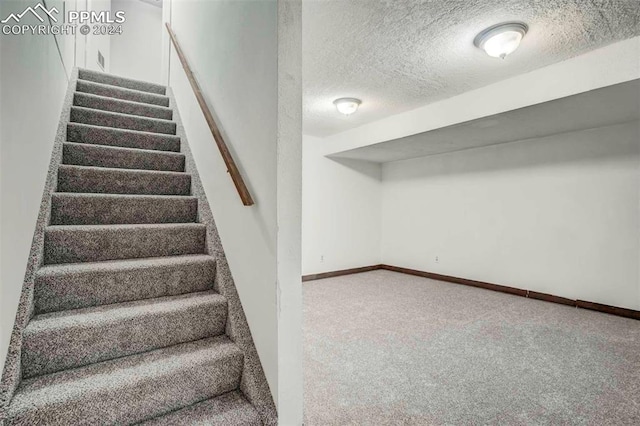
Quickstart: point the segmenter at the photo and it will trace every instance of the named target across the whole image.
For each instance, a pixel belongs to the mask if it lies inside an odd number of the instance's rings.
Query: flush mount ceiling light
[[[355,113],[361,103],[361,100],[354,98],[338,98],[333,103],[338,111],[343,114],[347,116],[351,115],[351,114]]]
[[[503,59],[508,55],[517,49],[522,39],[528,30],[528,26],[521,22],[508,22],[492,26],[479,33],[474,40],[474,45],[483,50],[490,56]]]

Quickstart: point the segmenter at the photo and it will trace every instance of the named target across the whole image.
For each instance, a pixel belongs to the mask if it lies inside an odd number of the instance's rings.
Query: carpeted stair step
[[[169,97],[161,95],[135,90],[98,83],[84,80],[78,80],[76,86],[76,92],[88,93],[113,98],[149,104],[167,107],[170,105]]]
[[[70,263],[166,256],[174,256],[205,253],[205,240],[206,226],[198,223],[191,224],[147,224],[125,225],[62,225],[50,226],[45,229],[44,264]]]
[[[71,106],[70,121],[80,123],[108,127],[142,131],[155,133],[176,135],[176,125],[173,121],[142,117],[81,107]]]
[[[76,92],[74,95],[73,105],[83,107],[120,113],[168,120],[172,119],[173,113],[171,109],[166,107],[155,106],[144,103],[135,102],[80,92]]]
[[[172,195],[190,195],[191,181],[191,176],[187,173],[109,168],[68,165],[60,165],[58,171],[58,181],[57,192],[100,193],[127,194]]]
[[[67,142],[63,144],[63,164],[117,168],[149,170],[169,171],[184,172],[185,160],[184,155],[179,153],[116,147]]]
[[[243,364],[243,355],[239,348],[225,336],[219,336],[108,361],[25,380],[21,383],[8,410],[7,425],[86,425],[129,424],[149,419],[235,390],[239,387]]]
[[[262,426],[262,422],[257,411],[245,398],[240,391],[233,391],[211,399],[207,400],[168,414],[153,419],[139,424],[142,426],[167,426],[172,425],[197,426]]]
[[[190,255],[80,263],[46,265],[37,271],[34,288],[34,308],[36,314],[83,308],[202,291],[211,290],[214,286],[216,262],[214,257],[204,254]]]
[[[23,334],[22,357],[21,363],[24,379],[108,360],[223,334],[225,330],[227,311],[226,298],[213,291],[203,292],[73,310],[38,315],[31,319]]]
[[[69,123],[67,126],[67,141],[71,142],[142,149],[164,151],[180,152],[180,137],[173,135],[168,135],[107,127],[89,125],[77,123]]]
[[[89,70],[85,69],[79,69],[78,78],[82,80],[86,80],[109,85],[147,92],[163,95],[166,95],[166,87],[158,84],[142,81],[127,78]]]
[[[197,197],[187,196],[145,195],[73,193],[53,193],[52,197],[50,225],[127,224],[160,223],[186,223],[197,222]]]

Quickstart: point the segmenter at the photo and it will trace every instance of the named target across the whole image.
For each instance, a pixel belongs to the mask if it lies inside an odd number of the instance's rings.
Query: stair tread
[[[202,399],[201,394],[209,393],[209,398],[237,389],[242,363],[242,352],[229,338],[223,335],[97,363],[23,380],[17,390],[8,409],[8,418],[26,422],[48,418],[61,424],[66,420],[81,420],[88,424],[121,422],[123,417],[141,416],[139,421],[157,414],[161,410],[170,411],[192,404]],[[227,365],[223,371],[208,371],[205,367],[215,362]],[[196,386],[191,382],[196,378],[202,382]],[[229,377],[218,377],[223,372]],[[59,418],[52,418],[51,411]],[[204,382],[211,383],[205,389]],[[172,403],[168,407],[166,398]]]
[[[66,263],[45,265],[38,269],[36,276],[47,276],[63,274],[67,274],[73,272],[87,272],[97,270],[114,270],[133,269],[149,267],[149,268],[167,265],[177,265],[195,262],[215,261],[215,257],[208,254],[190,254],[192,255],[169,256],[146,258],[126,259],[76,263]]]
[[[81,143],[89,145],[107,146],[111,146],[131,148],[138,148],[145,145],[149,150],[165,152],[180,152],[180,137],[175,135],[163,134],[134,130],[72,122],[67,123],[67,141]],[[157,148],[152,148],[152,146],[160,146]],[[83,140],[86,138],[91,140]]]
[[[88,108],[102,111],[115,112],[135,116],[171,120],[173,119],[173,109],[165,106],[156,105],[130,100],[121,99],[79,91],[75,91],[73,99],[73,106]]]
[[[149,117],[132,115],[130,114],[116,112],[85,107],[79,106],[71,106],[72,110],[84,111],[112,117],[121,117],[128,118],[133,120],[142,121],[146,121],[175,124],[175,121],[171,120]],[[128,130],[136,130],[134,129],[125,129]],[[158,133],[156,132],[148,132],[151,133]],[[107,125],[102,127],[108,127]]]
[[[50,225],[115,224],[158,223],[197,223],[198,200],[195,196],[185,195],[122,194],[74,192],[57,192],[52,194],[51,204]]]
[[[60,232],[61,231],[90,231],[113,230],[149,229],[199,229],[206,228],[206,225],[201,223],[155,223],[153,224],[102,224],[80,225],[50,225],[46,227],[46,231]]]
[[[107,224],[85,225],[51,225],[45,228],[44,264],[67,263],[78,263],[92,261],[170,256],[190,254],[202,254],[206,252],[206,225],[199,223],[160,223],[156,224]]]
[[[179,158],[183,158],[186,156],[179,152],[169,151],[165,151],[149,149],[107,145],[102,145],[86,143],[66,141],[62,144],[70,146],[80,146],[101,149],[119,151],[133,154],[136,153],[146,153],[154,155],[169,156]]]
[[[148,170],[165,171],[184,172],[185,162],[184,154],[172,152],[123,147],[87,144],[83,143],[63,142],[63,151],[62,164],[95,167],[124,169],[129,170]]]
[[[103,100],[116,103],[143,107],[151,109],[156,109],[159,111],[173,112],[172,108],[166,106],[149,104],[144,102],[135,101],[117,98],[101,95],[86,92],[76,91],[73,96],[78,95],[89,98],[99,100]],[[131,89],[122,88],[120,89],[136,91]],[[90,82],[96,84],[102,84],[100,83]],[[84,107],[87,108],[96,109],[91,107]],[[119,87],[117,86],[111,86],[114,87]],[[148,92],[142,92],[145,93],[150,93]]]
[[[132,100],[150,105],[157,105],[167,107],[169,107],[170,101],[168,96],[117,86],[86,80],[79,79],[76,86],[76,91],[82,93],[98,94],[113,99],[117,99]]]
[[[139,116],[76,106],[71,106],[70,111],[70,121],[108,127],[123,129],[139,130],[159,134],[166,134],[175,135],[177,127],[175,122],[171,120]]]
[[[226,298],[213,290],[161,297],[35,315],[30,321],[23,333],[22,359],[23,377],[32,377],[102,361],[223,334],[227,315]]]
[[[190,195],[190,173],[166,170],[136,169],[68,164],[60,164],[58,168],[58,193],[88,193],[90,187],[99,191],[92,193],[113,194],[128,194],[169,195],[186,196]],[[145,191],[145,186],[154,185],[149,191]],[[99,181],[92,182],[88,180],[90,176]],[[135,178],[143,179],[140,183],[136,183]],[[144,180],[156,180],[153,184]],[[158,182],[162,182],[165,186],[159,187]],[[93,182],[93,186],[88,185]]]
[[[197,200],[197,197],[190,195],[166,195],[158,194],[160,195],[152,194],[120,194],[98,193],[82,193],[60,192],[56,192],[51,195],[56,198],[89,198],[112,199],[129,199],[133,200],[138,199],[146,199],[153,200],[151,199],[164,200]]]
[[[217,304],[226,303],[226,298],[213,290],[191,293],[180,295],[163,297],[84,308],[36,315],[30,321],[25,330],[25,334],[34,334],[40,331],[88,325],[107,324],[122,321],[139,316],[147,316],[171,311],[187,309],[192,306],[204,304]]]
[[[130,88],[145,92],[166,95],[166,86],[141,80],[111,74],[82,68],[78,72],[78,80],[93,81],[117,87],[123,87]]]
[[[59,168],[66,169],[92,170],[103,171],[112,171],[122,173],[128,173],[151,174],[162,174],[180,176],[184,176],[189,174],[184,172],[180,172],[159,170],[135,169],[126,169],[110,167],[90,166],[79,165],[65,164],[60,164]]]
[[[34,292],[35,313],[55,312],[139,300],[211,290],[214,288],[216,263],[215,257],[205,254],[141,258],[75,263],[52,264],[41,267],[36,273]]]
[[[197,403],[179,410],[147,421],[140,424],[142,426],[151,426],[174,425],[178,424],[186,426],[206,425],[211,426],[261,426],[262,422],[258,413],[254,406],[246,399],[240,391],[234,391]]]
[[[191,195],[191,177],[190,173],[169,171],[137,169],[128,169],[108,167],[85,166],[61,164],[58,168],[57,192],[90,193],[119,194],[147,194],[170,195]]]

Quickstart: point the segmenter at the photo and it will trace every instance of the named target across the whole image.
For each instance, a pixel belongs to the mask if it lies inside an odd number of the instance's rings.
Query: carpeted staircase
[[[225,334],[229,307],[226,298],[214,290],[216,259],[206,252],[206,225],[198,222],[198,199],[192,195],[192,176],[185,172],[185,161],[168,97],[163,86],[80,70],[57,174],[57,190],[51,196],[50,220],[44,231],[43,264],[36,272],[33,290],[33,315],[22,332],[21,353],[21,380],[6,411],[6,425],[152,424],[157,425],[261,425],[261,418],[239,389],[245,360],[241,349]]]

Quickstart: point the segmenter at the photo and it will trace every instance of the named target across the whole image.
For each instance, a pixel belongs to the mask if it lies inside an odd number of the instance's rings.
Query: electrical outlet
[[[324,262],[324,255],[321,255],[320,257],[320,261],[321,263]]]
[[[439,263],[439,256],[436,256],[435,258],[435,262],[438,263]]]

